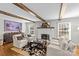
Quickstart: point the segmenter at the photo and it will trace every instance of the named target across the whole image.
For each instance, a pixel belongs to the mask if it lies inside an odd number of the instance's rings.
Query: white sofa
[[[47,56],[72,56],[73,55],[73,51],[75,47],[75,46],[74,42],[70,41],[71,42],[66,42],[68,41],[61,38],[60,40],[55,40],[55,39],[50,41],[50,43],[47,47]]]
[[[16,38],[22,35],[20,34],[16,34],[18,35],[14,35],[13,38],[13,46],[19,48],[21,48],[25,46],[26,44],[27,46],[28,39],[26,38],[24,38],[20,40],[19,40]]]

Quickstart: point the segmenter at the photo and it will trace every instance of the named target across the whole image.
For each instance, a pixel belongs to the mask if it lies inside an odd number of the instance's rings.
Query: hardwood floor
[[[0,46],[0,56],[22,56],[22,55],[10,49],[13,47],[12,44],[13,43],[8,43],[10,44],[6,44],[2,46]]]
[[[10,44],[6,44],[2,46],[0,46],[0,56],[23,56],[23,55],[16,52],[10,49],[13,47],[12,44],[13,43],[8,43]],[[79,49],[76,48],[74,51],[74,55],[79,56]]]

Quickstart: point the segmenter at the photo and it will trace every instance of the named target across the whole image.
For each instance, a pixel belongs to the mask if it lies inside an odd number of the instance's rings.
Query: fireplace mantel
[[[48,28],[41,27],[37,27],[37,29],[54,29],[56,27],[46,27]]]

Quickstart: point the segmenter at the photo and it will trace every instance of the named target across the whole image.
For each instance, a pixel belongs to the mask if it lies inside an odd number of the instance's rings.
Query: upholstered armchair
[[[22,37],[22,35],[20,34],[16,34],[18,35],[13,35],[13,46],[19,48],[21,48],[25,46],[26,44],[27,46],[28,39],[26,37]]]

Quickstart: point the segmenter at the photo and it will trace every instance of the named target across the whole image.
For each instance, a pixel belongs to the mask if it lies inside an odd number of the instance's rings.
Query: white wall
[[[4,24],[3,20],[0,19],[0,39],[3,39],[4,28],[3,24]]]
[[[63,19],[62,22],[71,22],[71,40],[75,42],[75,43],[79,43],[79,30],[77,29],[79,26],[79,17],[77,17],[73,18]]]
[[[30,27],[34,27],[34,33],[36,30],[36,24],[32,22],[28,22],[27,24],[26,22],[26,29],[27,33],[25,34],[30,34]]]

